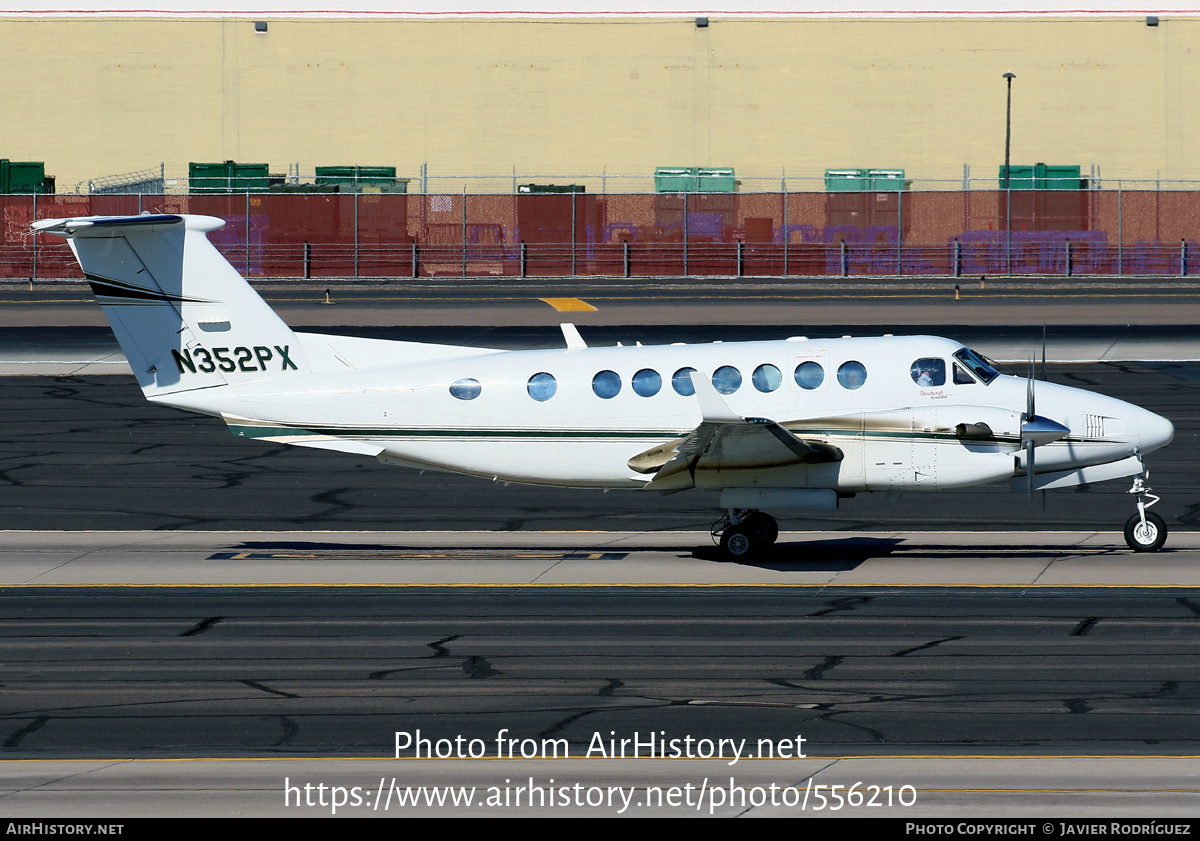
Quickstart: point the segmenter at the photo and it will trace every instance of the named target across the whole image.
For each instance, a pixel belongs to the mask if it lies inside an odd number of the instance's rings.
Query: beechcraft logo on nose
[[[299,370],[289,356],[289,345],[268,347],[269,346],[239,347],[215,347],[210,350],[199,346],[181,350],[171,349],[180,374],[189,373],[211,373],[219,369],[225,372],[255,372],[272,370],[272,360],[278,360],[278,371]]]

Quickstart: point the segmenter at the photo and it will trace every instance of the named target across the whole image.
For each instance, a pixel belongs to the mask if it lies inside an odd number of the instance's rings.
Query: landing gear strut
[[[778,526],[774,518],[767,514],[759,511],[746,509],[730,509],[722,519],[712,527],[712,533],[715,540],[719,534],[719,544],[725,556],[736,560],[746,558],[773,545],[778,536]]]
[[[1147,512],[1148,508],[1159,501],[1159,497],[1153,494],[1145,482],[1149,475],[1147,471],[1133,479],[1133,485],[1128,493],[1136,495],[1138,513],[1129,519],[1125,527],[1124,535],[1128,546],[1136,552],[1156,552],[1163,546],[1167,536],[1167,528],[1165,522],[1159,515]]]

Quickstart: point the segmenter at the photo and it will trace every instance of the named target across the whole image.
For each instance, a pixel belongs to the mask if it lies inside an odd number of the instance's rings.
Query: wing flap
[[[801,464],[837,462],[843,459],[843,452],[837,447],[816,439],[797,436],[774,421],[765,418],[743,417],[733,412],[706,376],[695,372],[691,377],[702,418],[701,423],[688,435],[663,443],[630,458],[626,464],[635,472],[654,476],[644,489],[673,492],[694,487],[696,470],[763,469]]]
[[[733,422],[703,422],[689,435],[657,446],[635,456],[628,461],[628,466],[637,473],[655,475],[647,487],[656,490],[678,487],[683,482],[688,488],[694,485],[694,475],[697,470],[762,469],[800,464],[815,464],[841,461],[844,455],[839,448],[821,441],[798,437],[773,421],[760,418],[748,418]]]

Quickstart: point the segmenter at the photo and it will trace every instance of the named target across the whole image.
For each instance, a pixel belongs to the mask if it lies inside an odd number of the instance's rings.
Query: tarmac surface
[[[1194,817],[1199,785],[1197,683],[1191,679],[1200,587],[703,586],[680,564],[675,584],[566,586],[540,581],[509,586],[265,586],[42,586],[1,588],[0,657],[6,668],[0,718],[6,729],[0,786],[6,817],[177,815],[331,815],[334,804],[316,786],[359,787],[359,802],[337,814],[629,814],[820,815],[800,794],[818,784],[889,788],[896,799],[865,814],[911,817]],[[207,564],[169,550],[174,539],[192,545],[205,536],[157,536],[159,547],[130,553],[138,576],[204,578]],[[631,791],[628,806],[613,801],[529,803],[530,789],[557,786]],[[495,806],[398,802],[422,785],[441,792],[497,791]],[[275,578],[321,579],[345,563],[354,575],[365,565],[343,548]],[[586,579],[606,578],[615,568],[599,559],[571,565]],[[218,553],[217,563],[272,570],[271,560]],[[100,551],[95,564],[73,560],[74,577],[88,579],[108,563]],[[959,546],[960,535],[920,536],[926,550]],[[1087,542],[1056,550],[1093,563]],[[717,789],[763,789],[747,804]],[[653,799],[653,787],[679,789],[670,805]],[[804,580],[803,572],[783,568],[777,578]],[[453,549],[435,563],[458,567]],[[289,788],[315,787],[305,802]],[[953,564],[933,552],[929,568]],[[770,786],[791,790],[768,802]]]
[[[79,288],[0,289],[0,369],[6,401],[0,465],[0,684],[0,802],[7,816],[327,815],[332,803],[300,802],[303,784],[359,788],[355,814],[629,814],[814,815],[813,785],[912,786],[916,805],[844,807],[838,815],[1192,817],[1200,790],[1197,693],[1192,674],[1200,617],[1196,481],[1197,289],[1165,280],[1061,285],[1042,279],[974,288],[912,283],[777,284],[714,282],[698,290],[640,283],[448,284],[417,289],[330,284],[332,304],[322,304],[324,287],[273,286],[267,294],[293,326],[509,347],[557,345],[559,321],[574,321],[593,344],[923,331],[955,336],[1020,364],[1046,340],[1050,379],[1104,391],[1163,413],[1177,425],[1177,440],[1150,467],[1172,534],[1163,553],[1136,556],[1124,549],[1119,527],[1133,510],[1123,482],[1028,501],[1004,487],[902,500],[894,508],[850,507],[820,519],[788,521],[776,552],[749,565],[723,562],[707,537],[711,500],[547,491],[380,467],[352,457],[238,442],[217,422],[149,406],[119,369],[97,309]],[[654,732],[676,739],[805,741],[805,759],[582,759],[594,738],[643,739]],[[395,759],[395,733],[419,729],[430,739],[480,738],[488,759]],[[497,804],[397,806],[401,788],[420,785],[495,788]],[[535,787],[631,791],[631,801],[538,806],[527,799]],[[494,740],[503,730],[521,741],[566,738],[572,759],[502,758]],[[784,804],[718,802],[717,786],[788,790]],[[678,788],[678,801],[656,804],[648,787]]]

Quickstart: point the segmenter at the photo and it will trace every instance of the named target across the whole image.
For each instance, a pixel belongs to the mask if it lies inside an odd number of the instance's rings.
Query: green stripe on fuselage
[[[310,427],[229,423],[229,428],[235,436],[249,438],[267,438],[317,436],[341,438],[416,438],[547,439],[584,440],[589,439],[660,440],[686,437],[694,430],[621,430],[599,429],[594,430],[469,428],[454,429],[448,428],[342,427],[329,426]],[[902,430],[794,429],[789,431],[801,438],[842,439],[857,437],[877,439],[944,441],[959,441],[953,431],[935,432]],[[969,444],[1019,444],[1019,438],[964,441]]]

